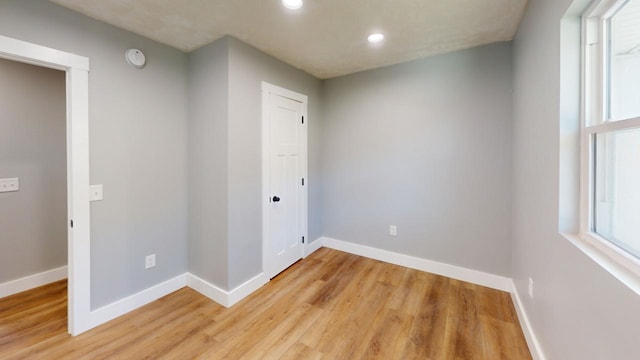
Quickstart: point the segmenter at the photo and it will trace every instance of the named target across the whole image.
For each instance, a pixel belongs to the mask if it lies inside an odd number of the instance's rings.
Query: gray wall
[[[338,78],[326,81],[324,90],[325,110],[322,140],[323,199],[324,234],[329,237],[501,275],[510,276],[511,168],[511,46],[507,43],[500,43]],[[389,236],[389,225],[397,225],[398,237]]]
[[[224,38],[189,54],[189,264],[190,272],[224,289],[228,288],[228,202],[228,181],[227,170],[229,165],[228,150],[228,101],[229,61],[228,40]]]
[[[575,231],[577,227],[577,156],[578,144],[575,139],[579,117],[579,14],[588,1],[576,0],[569,17],[561,19],[571,4],[571,0],[530,0],[525,17],[514,42],[514,167],[513,278],[543,349],[549,359],[638,359],[638,325],[640,321],[640,302],[637,295],[571,244],[558,231]],[[534,296],[531,300],[527,294],[527,283],[530,276],[534,281]]]
[[[0,283],[57,268],[67,264],[66,111],[65,72],[0,59],[0,178],[19,177],[21,191],[0,194]]]
[[[2,0],[0,4],[0,34],[89,57],[92,64],[89,77],[90,119],[90,175],[92,184],[104,184],[104,201],[91,204],[91,292],[93,309],[102,306],[185,272],[187,265],[187,55],[181,52],[75,13],[45,1],[35,0]],[[147,66],[142,70],[131,68],[124,59],[124,51],[131,46],[141,49],[148,58]],[[157,266],[150,270],[144,270],[144,256],[152,253],[157,254]]]

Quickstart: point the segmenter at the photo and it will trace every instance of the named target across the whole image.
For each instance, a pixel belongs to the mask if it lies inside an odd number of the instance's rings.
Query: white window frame
[[[580,189],[580,240],[591,247],[584,251],[616,277],[620,279],[637,293],[640,294],[640,259],[596,233],[594,229],[594,161],[594,146],[596,135],[627,129],[640,129],[640,117],[613,121],[608,120],[608,43],[608,21],[627,0],[596,0],[584,13],[582,19],[582,67],[581,160]]]

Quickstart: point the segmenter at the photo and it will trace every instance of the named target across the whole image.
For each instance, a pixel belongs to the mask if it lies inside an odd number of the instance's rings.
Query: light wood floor
[[[0,359],[248,359],[531,359],[509,295],[503,292],[323,248],[290,268],[246,299],[228,310],[188,288],[182,289],[144,307],[74,338],[66,334],[66,282],[60,282],[0,300]]]

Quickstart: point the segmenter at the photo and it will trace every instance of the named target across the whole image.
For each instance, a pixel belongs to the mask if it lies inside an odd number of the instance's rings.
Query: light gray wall
[[[228,289],[228,198],[228,168],[229,164],[228,153],[228,108],[229,54],[227,37],[215,42],[189,54],[189,271],[194,274],[224,289]]]
[[[638,325],[640,321],[640,302],[637,295],[590,259],[559,234],[559,230],[575,232],[577,219],[577,143],[573,140],[579,119],[579,21],[577,17],[588,1],[576,0],[571,15],[561,23],[561,19],[571,4],[570,0],[540,0],[529,2],[527,11],[514,42],[514,167],[513,278],[543,349],[549,359],[638,359]],[[527,296],[527,283],[530,276],[534,281],[534,299]]]
[[[507,43],[500,43],[329,80],[325,82],[322,167],[324,234],[329,237],[500,275],[510,276],[511,166],[511,46]],[[389,236],[389,225],[397,225],[398,237]]]
[[[65,72],[0,59],[0,178],[20,178],[20,192],[0,193],[0,284],[5,282],[67,265],[66,113]]]
[[[90,175],[92,184],[104,184],[104,201],[91,204],[91,295],[93,309],[102,306],[185,272],[187,268],[187,60],[186,54],[57,6],[47,1],[33,0],[2,0],[0,4],[0,34],[89,57],[91,64],[89,79],[90,117]],[[124,59],[125,50],[131,47],[139,48],[147,55],[148,63],[144,69],[137,70],[128,65]],[[152,253],[157,254],[157,266],[150,270],[144,270],[144,256]]]
[[[265,81],[308,96],[309,178],[309,231],[308,238],[315,240],[322,235],[320,220],[321,209],[320,162],[320,142],[322,117],[321,81],[255,49],[234,38],[229,38],[229,214],[229,288],[234,288],[258,274],[262,271],[262,228],[261,145],[261,82]]]

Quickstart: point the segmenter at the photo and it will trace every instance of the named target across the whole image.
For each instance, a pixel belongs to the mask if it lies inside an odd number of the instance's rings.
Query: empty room
[[[136,0],[0,0],[0,359],[639,359],[640,303],[640,0],[351,0],[347,1],[295,0]]]

